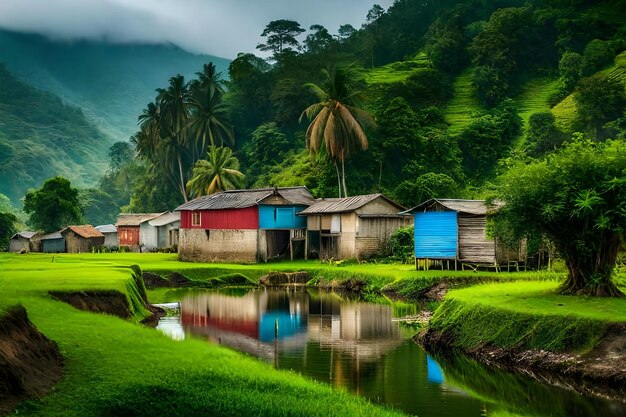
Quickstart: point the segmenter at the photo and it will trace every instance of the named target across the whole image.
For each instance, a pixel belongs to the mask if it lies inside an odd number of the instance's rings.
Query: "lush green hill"
[[[125,140],[136,131],[137,116],[154,96],[154,89],[165,86],[170,77],[179,73],[189,78],[202,69],[203,64],[213,62],[223,74],[227,76],[228,60],[211,56],[192,54],[172,45],[117,45],[98,42],[55,42],[38,35],[24,34],[0,30],[0,62],[4,62],[9,70],[23,80],[42,90],[49,91],[61,97],[64,101],[81,108],[88,119],[114,141]]]
[[[477,115],[485,111],[482,105],[480,104],[476,95],[476,89],[473,83],[473,67],[469,67],[455,78],[453,85],[453,95],[451,99],[445,107],[444,112],[446,122],[450,125],[449,130],[450,134],[455,134],[459,133],[473,121]]]
[[[552,113],[554,114],[556,121],[556,125],[561,129],[567,132],[571,132],[575,130],[576,114],[576,107],[572,93],[563,100],[552,108]],[[599,73],[607,75],[610,78],[620,80],[624,84],[626,90],[626,51],[620,54],[616,57],[614,65],[613,65]]]
[[[65,104],[58,96],[38,90],[14,77],[2,65],[0,67],[0,193],[8,196],[16,206],[28,188],[39,186],[43,180],[55,175],[62,175],[70,179],[75,185],[86,186],[95,184],[106,168],[105,156],[110,141],[88,121],[80,110]]]

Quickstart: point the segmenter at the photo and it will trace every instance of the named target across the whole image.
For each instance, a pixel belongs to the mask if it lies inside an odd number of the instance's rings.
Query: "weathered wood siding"
[[[139,226],[118,226],[118,237],[120,246],[138,246],[140,242],[140,230]]]
[[[184,261],[207,262],[242,262],[253,263],[257,261],[259,242],[259,230],[220,230],[184,229],[179,230],[179,258]]]
[[[58,239],[47,239],[41,241],[41,248],[42,252],[51,253],[62,253],[66,251],[65,238],[60,238]]]
[[[486,216],[482,215],[475,215],[463,213],[459,213],[458,217],[459,245],[459,259],[464,262],[481,263],[495,263],[496,259],[495,246],[495,241],[487,238],[486,231]]]
[[[377,255],[385,250],[391,236],[398,228],[411,225],[413,221],[412,215],[404,217],[366,217],[357,218],[357,230],[355,238],[356,254],[356,258],[361,259],[371,257]]]

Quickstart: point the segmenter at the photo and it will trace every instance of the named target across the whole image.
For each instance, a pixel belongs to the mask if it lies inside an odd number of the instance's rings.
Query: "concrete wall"
[[[257,261],[257,256],[259,252],[259,230],[214,230],[192,229],[181,229],[179,236],[179,259],[185,261],[224,262],[242,262],[253,263]]]
[[[117,247],[118,245],[118,237],[117,232],[113,232],[111,233],[103,233],[105,236],[104,246],[107,247]]]
[[[10,240],[9,247],[9,252],[20,252],[23,250],[26,252],[30,252],[30,240],[25,238],[21,236],[17,236],[19,237]]]
[[[157,228],[148,224],[150,223],[146,221],[141,224],[140,227],[139,237],[141,246],[142,244],[144,248],[148,250],[155,250],[158,246],[158,235]]]

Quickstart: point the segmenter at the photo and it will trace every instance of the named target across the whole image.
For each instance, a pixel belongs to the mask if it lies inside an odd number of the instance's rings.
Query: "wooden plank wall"
[[[486,233],[486,216],[482,215],[475,215],[463,213],[459,213],[458,217],[459,251],[459,258],[461,262],[484,263],[495,263],[496,258],[495,247],[495,241],[487,238]]]

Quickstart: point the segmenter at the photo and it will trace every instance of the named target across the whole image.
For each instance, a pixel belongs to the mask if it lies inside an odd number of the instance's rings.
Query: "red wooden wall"
[[[181,228],[194,229],[225,229],[229,230],[238,229],[259,229],[259,223],[258,206],[247,207],[249,208],[235,209],[211,210],[201,210],[201,225],[197,226],[192,226],[192,215],[193,211],[181,211]]]
[[[119,226],[118,230],[119,246],[134,246],[139,245],[139,226]]]

